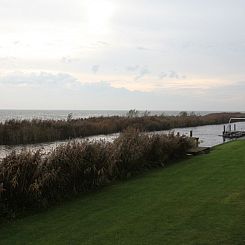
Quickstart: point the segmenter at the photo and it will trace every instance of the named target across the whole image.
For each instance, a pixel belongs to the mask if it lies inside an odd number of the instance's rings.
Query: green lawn
[[[123,244],[127,245],[134,244],[179,244],[245,244],[245,141],[236,141],[218,147],[209,154],[195,157],[178,163],[164,169],[159,169],[124,182],[107,187],[96,193],[90,194],[50,209],[44,212],[20,219],[10,223],[0,224],[0,244],[114,244]]]

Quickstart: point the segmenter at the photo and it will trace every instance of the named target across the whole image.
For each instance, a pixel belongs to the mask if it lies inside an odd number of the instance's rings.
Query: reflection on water
[[[166,130],[162,131],[152,132],[149,134],[166,134],[170,132],[174,132],[175,134],[179,132],[181,135],[185,135],[189,136],[191,130],[193,133],[193,137],[198,137],[200,142],[200,146],[204,146],[211,147],[223,143],[223,137],[221,136],[223,131],[223,124],[218,125],[211,125],[195,127],[183,128],[178,128],[171,130]],[[24,149],[26,149],[35,151],[39,149],[46,153],[50,151],[60,145],[64,144],[68,142],[68,140],[64,141],[61,141],[31,145],[27,145],[23,146],[24,145],[14,146],[0,146],[0,159],[7,155],[14,150],[18,152]],[[93,136],[85,138],[80,138],[74,139],[77,141],[81,141],[86,140],[95,141],[100,140],[113,141],[120,134],[112,134],[110,135],[105,135]],[[236,123],[237,130],[245,130],[245,122]],[[228,125],[226,123],[226,128]]]
[[[84,140],[94,141],[103,140],[108,141],[112,141],[117,137],[120,135],[117,132],[116,134],[91,136],[84,138],[78,138],[70,140],[66,140],[53,142],[42,143],[36,144],[22,145],[14,146],[10,146],[0,145],[0,159],[4,157],[13,151],[20,152],[23,150],[28,150],[35,151],[40,150],[44,153],[47,153],[54,149],[58,146],[66,144],[70,141],[86,141]]]

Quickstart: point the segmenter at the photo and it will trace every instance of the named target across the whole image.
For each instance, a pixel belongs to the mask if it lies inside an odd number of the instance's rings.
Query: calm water
[[[184,128],[177,128],[173,130],[173,131],[177,133],[178,132],[182,135],[190,135],[190,134],[191,129],[193,133],[193,137],[198,137],[200,142],[200,146],[205,146],[210,147],[224,143],[222,135],[224,124],[219,124],[220,125],[210,125],[194,127]],[[237,130],[240,130],[244,131],[245,129],[245,122],[238,122],[237,124],[236,122]],[[226,127],[228,127],[228,124],[226,124],[225,123]],[[228,141],[228,140],[229,139],[225,140]]]
[[[31,119],[35,118],[42,119],[49,119],[62,120],[66,119],[69,113],[72,113],[72,117],[75,118],[84,118],[102,116],[125,116],[128,111],[124,110],[0,110],[0,122],[3,122],[7,120],[14,119]],[[166,115],[178,115],[180,111],[151,111],[151,115],[160,115],[164,113]],[[195,112],[198,115],[204,115],[210,113],[212,113],[208,111],[199,111]]]
[[[223,129],[223,124],[219,125],[211,125],[195,127],[183,128],[177,128],[170,131],[169,130],[154,132],[149,133],[152,134],[165,134],[170,132],[173,131],[176,133],[178,132],[182,135],[189,135],[189,134],[192,129],[193,133],[193,137],[199,137],[200,141],[200,146],[206,146],[211,147],[223,143],[223,137],[221,136]],[[22,146],[11,146],[13,147],[5,146],[0,146],[0,158],[2,158],[8,154],[13,150],[15,150],[18,152],[24,149],[34,150],[42,149],[43,152],[48,152],[58,146],[66,143],[69,141],[58,141],[56,142],[39,144]],[[79,138],[74,140],[79,141],[81,141],[86,139],[91,140],[99,140],[104,139],[102,140],[113,141],[117,136],[118,138],[118,134],[113,134],[111,135],[104,135],[94,136],[83,139]],[[236,123],[237,127],[237,130],[245,130],[245,122],[240,122],[242,123]]]

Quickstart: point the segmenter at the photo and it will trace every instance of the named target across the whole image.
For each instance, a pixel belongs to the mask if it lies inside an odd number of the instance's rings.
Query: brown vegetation
[[[73,119],[69,118],[69,120],[41,120],[35,119],[30,121],[28,120],[10,120],[0,124],[0,145],[10,145],[25,144],[46,142],[69,139],[79,137],[83,137],[102,134],[108,134],[120,132],[129,127],[137,128],[143,131],[153,131],[166,130],[178,127],[184,127],[199,126],[203,125],[227,123],[230,117],[240,117],[245,115],[238,113],[216,113],[203,116],[198,116],[193,114],[187,115],[187,113],[182,113],[178,116],[153,116],[145,115],[140,117],[136,114],[131,113],[126,117],[112,116],[114,117],[97,117],[85,119]]]
[[[0,162],[0,182],[5,191],[0,194],[0,213],[15,213],[16,210],[21,210],[33,208],[46,207],[53,203],[76,194],[90,191],[118,179],[123,179],[144,170],[168,164],[170,161],[184,156],[187,149],[191,147],[193,143],[191,139],[183,136],[179,137],[172,134],[166,135],[148,135],[141,133],[135,129],[128,129],[117,138],[113,143],[101,141],[97,142],[91,142],[87,141],[79,142],[74,141],[58,147],[48,154],[44,155],[39,151],[34,152],[26,151],[19,153],[13,152]]]

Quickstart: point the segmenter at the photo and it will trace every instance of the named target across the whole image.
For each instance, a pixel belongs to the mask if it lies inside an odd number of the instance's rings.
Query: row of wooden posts
[[[196,147],[198,147],[199,142],[199,138],[198,137],[194,137],[196,143]],[[193,131],[191,130],[189,135],[190,135],[191,138],[193,138]],[[180,134],[178,131],[177,134],[178,138],[180,135]]]
[[[228,126],[228,131],[232,131],[232,126],[230,123]],[[224,125],[223,135],[226,131],[226,125]],[[236,124],[234,124],[234,128],[233,128],[235,132],[236,130]]]

